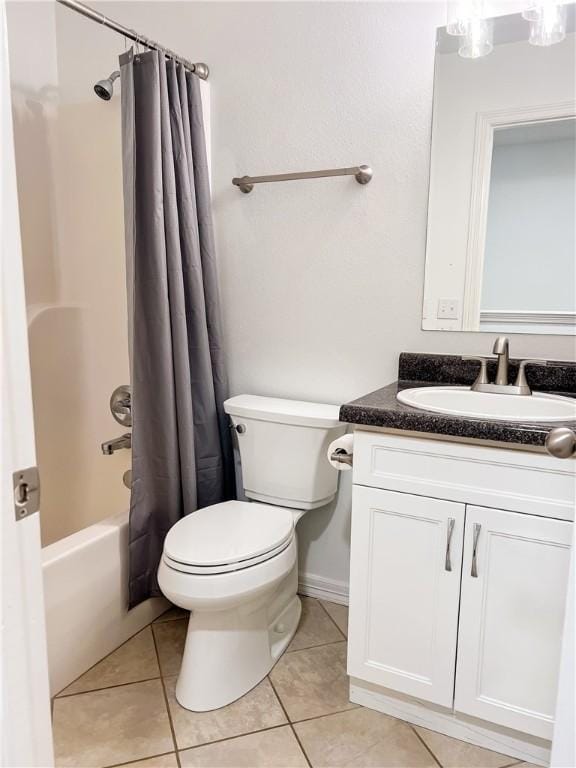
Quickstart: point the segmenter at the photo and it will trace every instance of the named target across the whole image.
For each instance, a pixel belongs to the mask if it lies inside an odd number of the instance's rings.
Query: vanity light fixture
[[[482,58],[493,51],[493,19],[486,17],[484,0],[447,0],[447,19],[446,32],[451,35],[460,37],[459,55],[464,58]],[[555,0],[532,0],[531,4],[522,13],[522,17],[529,22],[529,43],[536,46],[549,46],[560,42],[566,38],[566,5]]]

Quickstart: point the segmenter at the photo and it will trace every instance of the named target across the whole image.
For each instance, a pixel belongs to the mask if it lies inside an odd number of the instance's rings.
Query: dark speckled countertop
[[[399,363],[398,381],[340,407],[340,421],[353,424],[477,440],[485,440],[529,446],[543,446],[548,432],[553,428],[561,426],[575,427],[575,422],[541,423],[494,421],[440,414],[422,410],[400,403],[396,397],[398,391],[413,387],[444,385],[472,385],[478,372],[478,363],[473,361],[463,361],[460,356],[401,353]],[[551,361],[547,367],[527,366],[526,371],[528,382],[533,390],[576,397],[576,363]],[[509,379],[514,381],[519,361],[510,359]],[[488,370],[490,381],[494,379],[496,364],[491,361]]]

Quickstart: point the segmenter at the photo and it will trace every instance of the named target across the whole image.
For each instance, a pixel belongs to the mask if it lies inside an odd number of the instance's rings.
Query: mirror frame
[[[496,129],[576,118],[576,100],[567,101],[525,108],[513,108],[477,113],[475,132],[468,239],[465,261],[465,275],[462,314],[462,331],[479,331],[482,320],[495,323],[510,322],[534,325],[561,324],[576,325],[576,313],[546,312],[481,312],[481,304],[490,183],[494,136]]]

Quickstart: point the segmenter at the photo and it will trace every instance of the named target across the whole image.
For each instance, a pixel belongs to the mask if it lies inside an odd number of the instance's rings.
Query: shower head
[[[120,75],[120,71],[114,71],[108,78],[98,81],[94,86],[94,90],[98,97],[106,101],[110,100],[113,94],[113,83]]]

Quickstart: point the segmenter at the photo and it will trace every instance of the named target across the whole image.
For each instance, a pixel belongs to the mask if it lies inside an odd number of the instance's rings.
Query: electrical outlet
[[[442,319],[459,319],[459,301],[456,299],[438,299],[437,318]]]

